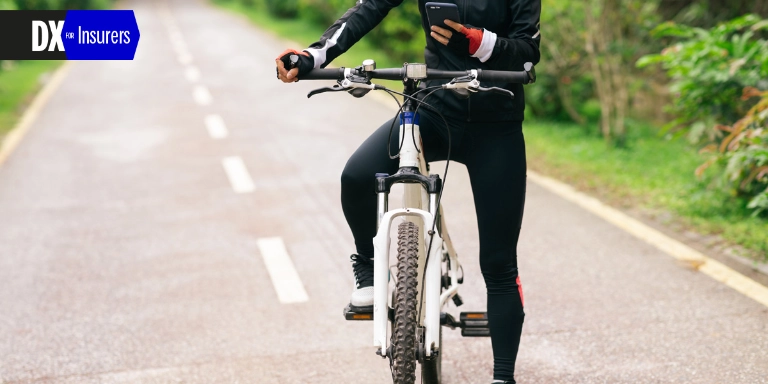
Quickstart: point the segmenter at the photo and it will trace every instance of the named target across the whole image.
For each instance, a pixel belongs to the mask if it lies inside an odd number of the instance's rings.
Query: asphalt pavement
[[[339,176],[348,157],[371,131],[393,115],[393,107],[371,98],[355,99],[345,94],[327,94],[308,100],[305,96],[318,82],[284,85],[275,79],[273,58],[286,44],[239,17],[199,0],[131,1],[120,4],[135,11],[142,37],[134,61],[77,61],[13,155],[0,167],[0,383],[390,383],[388,363],[374,354],[370,322],[345,322],[341,313],[354,286],[349,255],[355,250],[341,210]],[[768,308],[681,264],[657,249],[530,182],[519,250],[527,313],[517,367],[518,383],[768,383]],[[477,260],[477,230],[466,168],[452,163],[443,200],[451,233],[466,270],[463,310],[485,310],[485,292]],[[457,331],[445,330],[443,369],[445,384],[490,383],[492,367],[489,339],[461,337]]]

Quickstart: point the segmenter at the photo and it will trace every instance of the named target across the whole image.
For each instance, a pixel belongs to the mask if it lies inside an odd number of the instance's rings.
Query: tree
[[[768,17],[768,1],[764,0],[660,0],[659,9],[660,14],[664,20],[671,20],[679,18],[687,18],[690,20],[679,20],[688,24],[697,26],[708,27],[713,26],[716,22],[728,20],[744,14],[752,13],[760,15],[764,17]],[[685,17],[686,12],[690,14],[690,17]]]
[[[637,80],[634,62],[645,52],[651,50],[655,44],[649,40],[649,32],[657,19],[657,3],[653,1],[631,0],[584,0],[585,46],[590,69],[601,108],[601,132],[606,140],[622,147],[626,139],[626,119],[629,114],[631,103],[631,88]]]

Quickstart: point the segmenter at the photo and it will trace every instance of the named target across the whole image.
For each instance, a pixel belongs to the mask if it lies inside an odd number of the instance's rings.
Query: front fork
[[[374,346],[379,348],[377,353],[382,356],[387,356],[389,337],[389,302],[389,278],[390,232],[394,218],[403,216],[415,222],[420,228],[424,229],[420,235],[424,245],[419,251],[417,295],[422,313],[419,323],[425,329],[423,354],[430,358],[440,347],[440,311],[447,298],[455,294],[457,283],[448,288],[452,293],[441,295],[442,281],[441,266],[443,259],[443,241],[435,221],[439,216],[438,198],[442,188],[442,182],[438,175],[425,176],[426,166],[421,146],[418,124],[418,115],[411,112],[405,112],[401,115],[400,136],[400,167],[396,175],[376,174],[377,210],[377,233],[374,239]],[[408,208],[389,210],[388,199],[391,186],[396,183],[405,183],[406,194],[404,202]],[[450,262],[452,269],[458,269],[458,263],[453,252]],[[453,283],[457,282],[454,271],[451,275]],[[423,203],[427,203],[428,211],[421,209]],[[424,190],[428,201],[422,202]],[[428,247],[428,261],[423,251]],[[421,288],[423,279],[425,289]]]
[[[400,216],[423,223],[421,239],[428,249],[429,259],[420,255],[418,266],[418,299],[424,303],[419,305],[422,310],[422,318],[418,319],[420,325],[425,328],[424,339],[424,354],[429,357],[440,348],[440,310],[444,301],[440,291],[442,286],[441,264],[443,259],[443,240],[435,225],[435,221],[438,217],[438,196],[442,187],[440,178],[436,175],[425,176],[416,169],[406,167],[400,169],[396,175],[376,174],[378,231],[374,241],[374,346],[379,348],[379,354],[385,357],[389,341],[388,313],[389,279],[390,231],[394,219]],[[420,194],[424,188],[428,194],[428,211],[417,208],[388,209],[388,199],[390,188],[394,183],[406,183],[407,194]],[[424,288],[420,285],[423,277]]]
[[[390,229],[395,218],[402,216],[421,219],[427,226],[429,232],[421,235],[426,245],[431,247],[428,252],[430,256],[426,263],[420,262],[418,274],[420,280],[424,276],[424,295],[419,287],[418,297],[423,301],[422,311],[423,317],[419,322],[425,329],[425,346],[431,346],[424,349],[427,357],[440,348],[439,341],[441,297],[440,293],[441,285],[441,279],[442,239],[439,233],[430,234],[433,222],[436,216],[430,212],[414,208],[403,208],[389,211],[383,214],[377,234],[374,238],[374,301],[373,312],[374,334],[374,346],[379,348],[378,354],[385,356],[388,349],[389,335],[388,319],[389,307],[388,301],[389,291],[389,273]],[[380,193],[385,199],[388,193]]]

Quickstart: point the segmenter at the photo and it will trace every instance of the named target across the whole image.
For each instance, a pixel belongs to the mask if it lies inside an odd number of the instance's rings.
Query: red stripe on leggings
[[[521,301],[521,303],[524,307],[524,298],[523,291],[519,275],[516,280],[516,284],[517,284],[520,297]]]

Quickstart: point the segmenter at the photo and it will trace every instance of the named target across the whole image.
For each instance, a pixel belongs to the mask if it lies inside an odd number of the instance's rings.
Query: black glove
[[[302,51],[297,51],[293,49],[286,49],[277,59],[282,61],[285,65],[285,69],[289,71],[294,68],[298,68],[298,73],[297,78],[306,73],[314,69],[314,58],[308,52]]]
[[[465,56],[474,54],[478,49],[482,40],[483,34],[483,29],[478,29],[470,25],[466,24],[462,30],[462,32],[452,31],[453,32],[448,42],[447,47],[451,49],[460,56]]]

